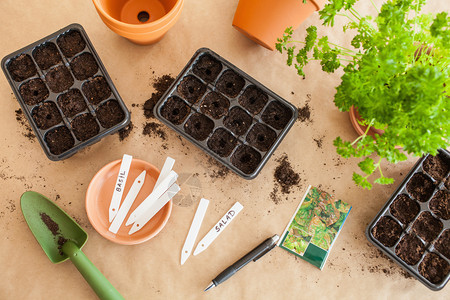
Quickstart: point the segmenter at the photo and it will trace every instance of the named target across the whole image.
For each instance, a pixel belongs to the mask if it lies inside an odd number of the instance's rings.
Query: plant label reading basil
[[[198,244],[194,252],[194,256],[197,255],[206,249],[219,235],[231,222],[239,213],[244,207],[237,201],[231,208],[221,219],[207,234]]]
[[[112,222],[118,211],[122,197],[128,174],[132,160],[132,156],[124,154],[122,160],[115,186],[109,209],[109,222]]]

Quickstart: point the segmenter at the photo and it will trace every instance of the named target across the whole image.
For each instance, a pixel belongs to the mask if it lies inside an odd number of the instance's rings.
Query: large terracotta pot
[[[111,30],[135,43],[144,45],[158,42],[172,26],[176,23],[181,13],[184,4],[184,0],[92,0],[99,15],[102,20]]]
[[[232,24],[238,30],[249,38],[270,50],[274,50],[277,39],[282,37],[285,29],[292,26],[294,30],[315,11],[320,10],[323,6],[325,0],[309,0],[305,3],[301,0],[240,0],[237,7]]]
[[[351,106],[349,111],[349,115],[351,123],[355,130],[359,135],[363,135],[367,129],[367,126],[360,125],[358,121],[364,120],[363,119],[360,115],[357,110],[354,106]],[[382,130],[371,127],[368,132],[368,134],[375,138],[375,134],[381,135],[385,132]]]

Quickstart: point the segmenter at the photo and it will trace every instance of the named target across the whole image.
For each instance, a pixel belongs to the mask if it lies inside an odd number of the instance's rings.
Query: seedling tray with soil
[[[130,114],[121,98],[94,48],[82,26],[78,24],[72,24],[3,58],[2,63],[2,68],[24,113],[28,119],[35,134],[48,158],[55,161],[67,158],[83,148],[97,142],[104,137],[126,127],[130,121]]]
[[[246,179],[251,179],[255,178],[294,123],[297,118],[298,112],[294,106],[274,93],[263,85],[211,50],[206,48],[202,48],[197,51],[166,92],[155,106],[154,113],[161,121],[209,154],[234,172]]]
[[[379,213],[369,225],[366,230],[367,239],[385,253],[416,278],[429,288],[433,290],[441,290],[449,280],[450,276],[450,193],[448,182],[450,175],[450,153],[442,148],[436,156],[427,155],[419,160],[394,193]]]

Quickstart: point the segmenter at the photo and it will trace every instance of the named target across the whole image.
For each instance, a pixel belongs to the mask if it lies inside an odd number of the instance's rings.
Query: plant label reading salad
[[[320,190],[318,188],[309,186],[308,189],[280,239],[279,246],[309,262],[322,270],[332,246],[338,235],[351,209],[350,205],[336,198],[330,194]]]

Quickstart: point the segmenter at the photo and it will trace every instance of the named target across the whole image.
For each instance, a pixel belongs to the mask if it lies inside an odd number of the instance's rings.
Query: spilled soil
[[[143,106],[144,114],[146,118],[154,118],[153,109],[154,108],[156,104],[173,82],[176,79],[170,75],[163,75],[163,76],[156,78],[156,79],[152,85],[155,90],[155,91],[148,100],[147,99]]]
[[[275,169],[274,174],[274,179],[275,185],[273,190],[270,195],[271,200],[276,204],[277,204],[281,201],[280,194],[290,194],[292,188],[298,186],[299,186],[301,179],[300,174],[295,172],[292,167],[290,162],[288,161],[288,157],[285,153],[284,155],[275,161],[279,164]]]
[[[35,141],[35,136],[31,127],[27,119],[22,110],[22,109],[18,108],[20,109],[15,110],[16,119],[18,122],[25,130],[22,134],[24,136],[30,141]]]
[[[298,107],[298,116],[297,121],[299,121],[303,123],[312,123],[313,120],[311,118],[311,108],[309,104],[309,103],[311,100],[311,96],[310,94],[306,94],[307,98],[305,105],[302,107]]]
[[[122,129],[118,131],[119,139],[121,141],[125,140],[130,134],[134,127],[133,123],[131,121],[127,126]]]
[[[147,136],[154,137],[158,137],[162,139],[164,142],[167,138],[167,135],[165,131],[160,128],[163,128],[163,125],[160,124],[155,122],[149,122],[144,125],[143,134]]]

